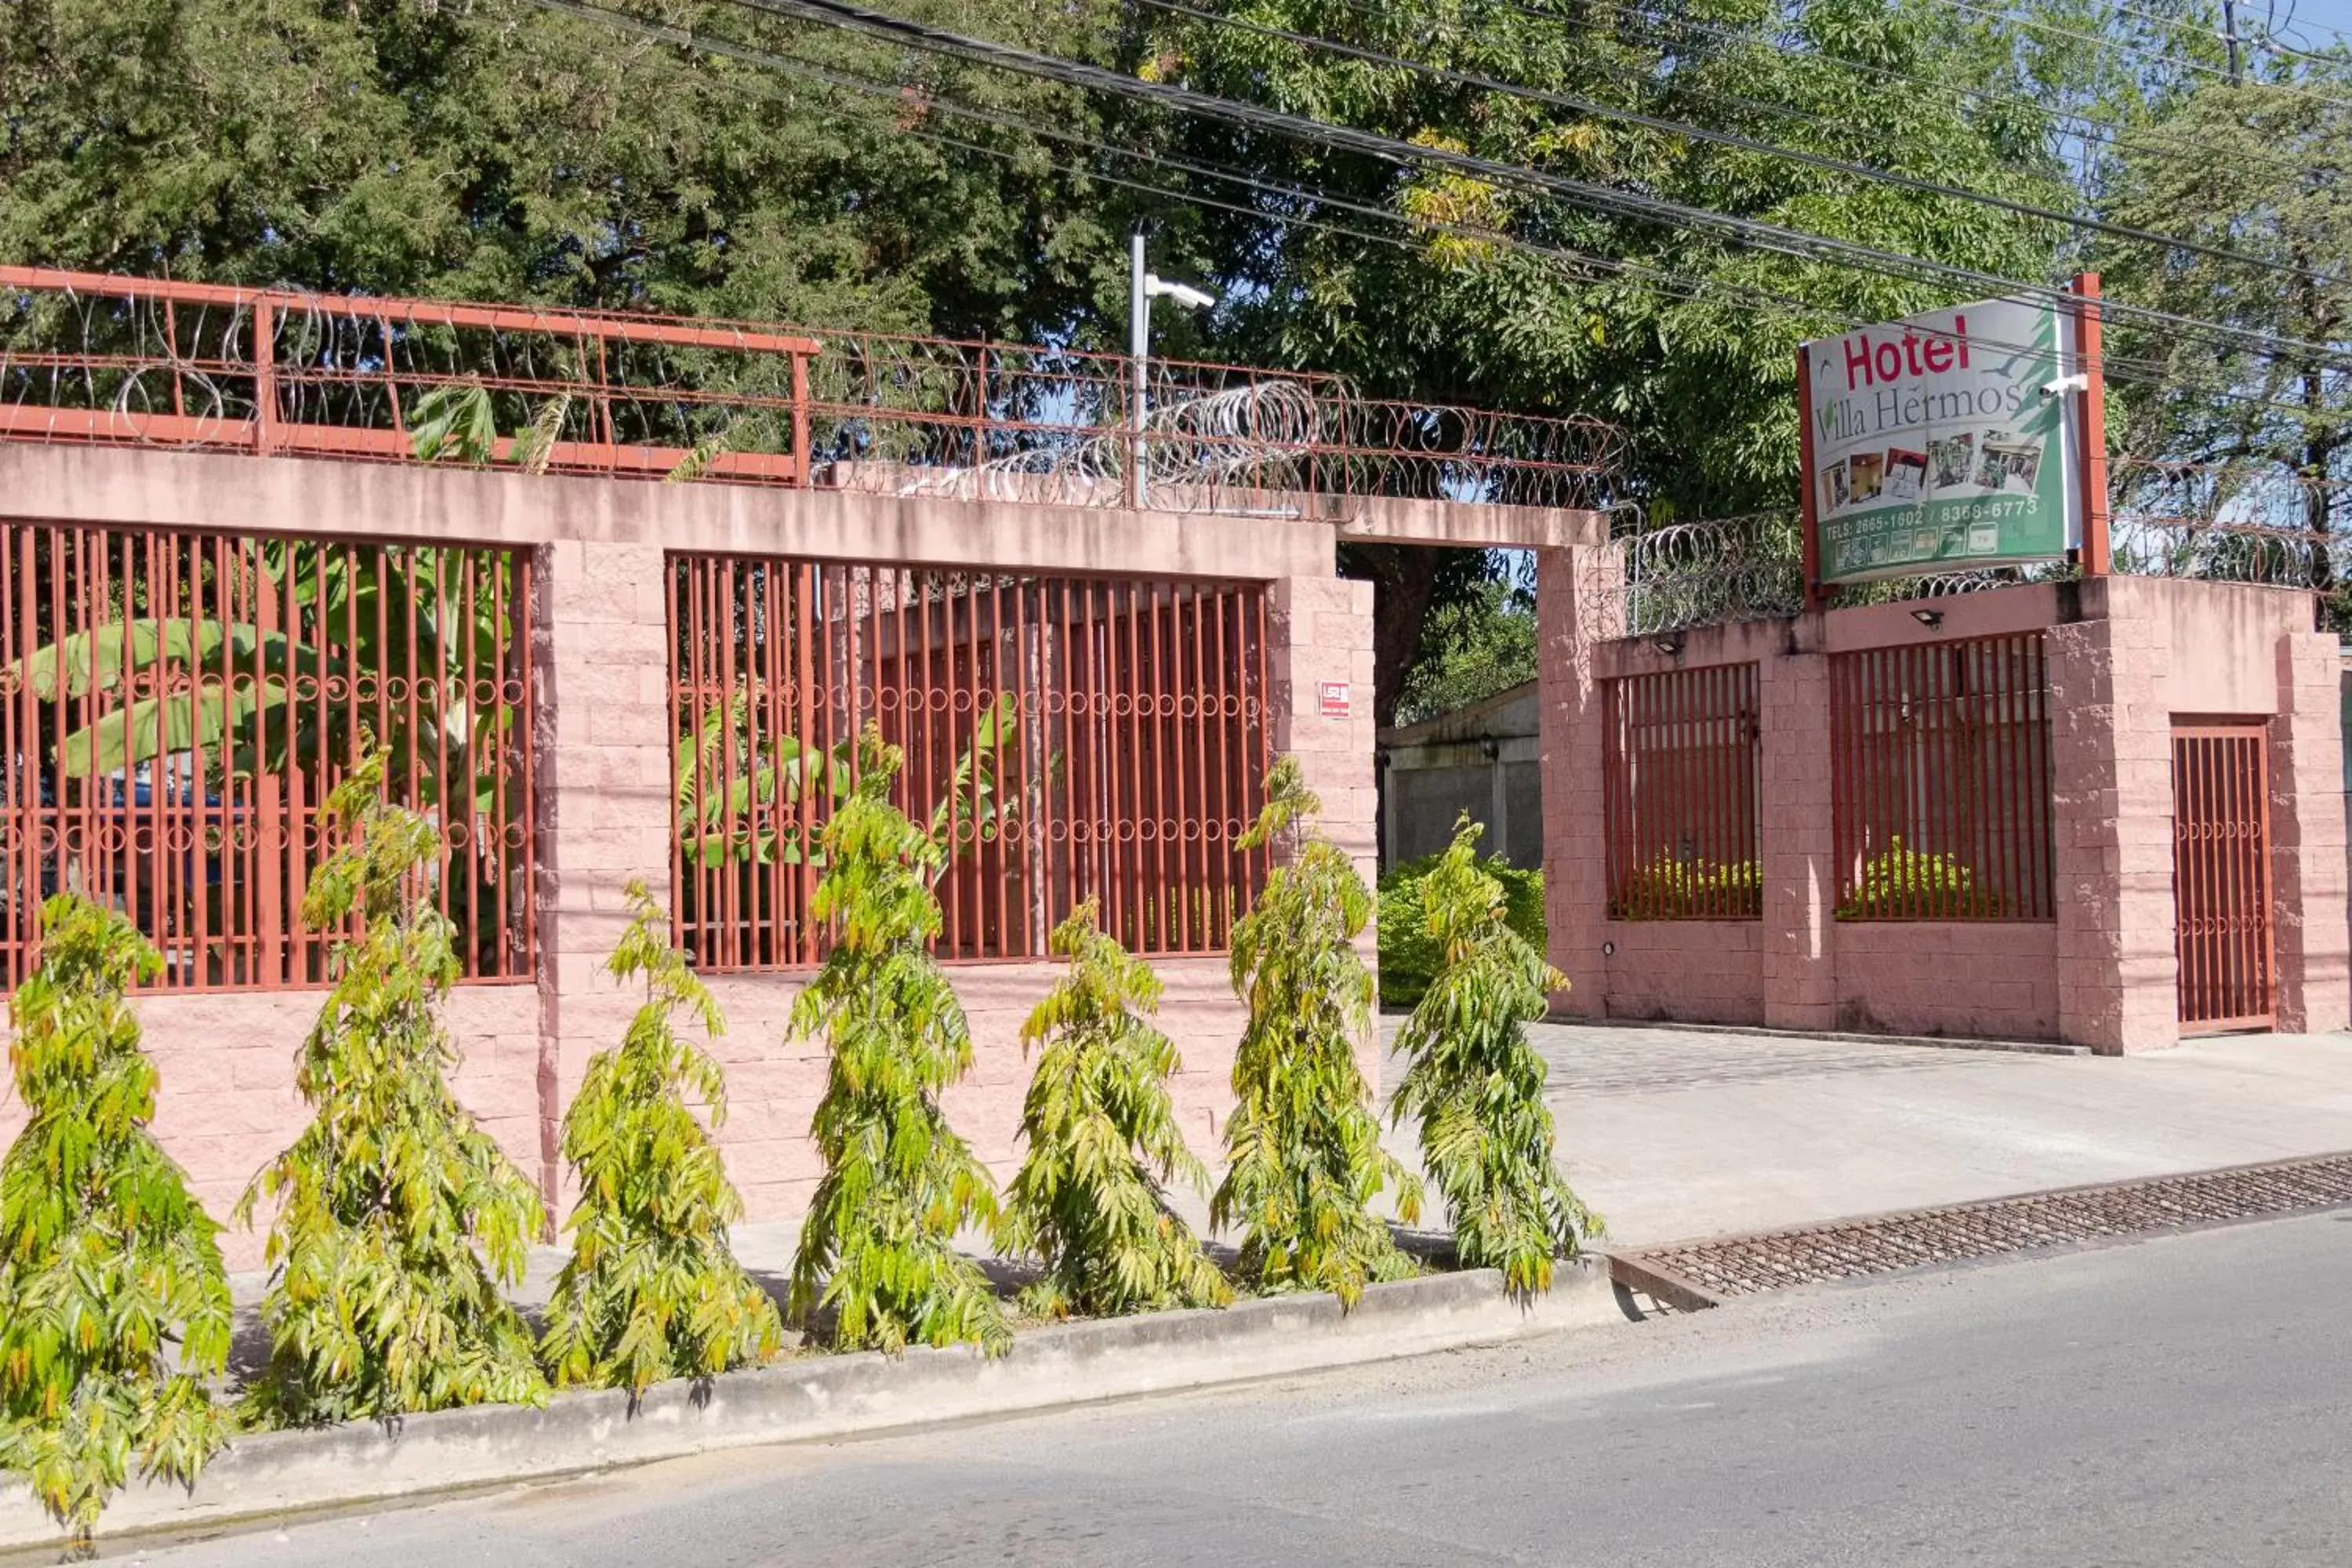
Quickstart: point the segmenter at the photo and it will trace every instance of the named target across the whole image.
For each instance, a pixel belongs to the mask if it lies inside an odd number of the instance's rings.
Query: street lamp
[[[1130,342],[1134,381],[1132,402],[1133,452],[1130,466],[1129,505],[1140,510],[1149,492],[1146,468],[1146,427],[1148,410],[1148,368],[1150,300],[1167,297],[1184,308],[1197,310],[1214,307],[1215,296],[1183,283],[1162,279],[1146,269],[1145,234],[1139,226],[1131,237]]]

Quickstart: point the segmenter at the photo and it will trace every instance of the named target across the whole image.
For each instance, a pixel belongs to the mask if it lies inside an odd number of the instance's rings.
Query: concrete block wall
[[[531,984],[460,987],[446,1013],[462,1059],[453,1088],[518,1165],[539,1182],[559,1222],[572,1201],[560,1149],[561,1123],[593,1053],[617,1045],[639,1000],[602,969],[629,917],[626,887],[638,877],[668,900],[672,774],[665,561],[671,551],[772,552],[981,568],[1230,578],[1269,585],[1272,743],[1297,757],[1325,806],[1322,826],[1371,879],[1376,847],[1371,586],[1335,577],[1335,521],[1130,514],[890,496],[652,484],[185,454],[0,446],[0,489],[25,516],[89,523],[493,542],[534,552],[532,658],[541,717],[536,755],[539,964]],[[157,1131],[213,1213],[224,1220],[253,1174],[298,1134],[307,1111],[293,1091],[294,1055],[320,1006],[322,992],[142,997],[138,1005],[163,1077]],[[820,1173],[806,1131],[825,1077],[823,1044],[787,1040],[783,1022],[802,978],[776,973],[709,975],[730,1026],[715,1047],[729,1074],[730,1113],[719,1141],[753,1221],[798,1215]],[[976,1068],[946,1100],[954,1121],[1002,1177],[1018,1162],[1015,1131],[1029,1075],[1017,1031],[1060,967],[1045,962],[950,965],[974,1034]],[[1167,989],[1160,1021],[1184,1059],[1172,1089],[1187,1139],[1205,1160],[1218,1153],[1243,1017],[1222,955],[1153,960]],[[260,1235],[225,1237],[233,1268],[258,1264]],[[22,1125],[13,1089],[0,1083],[0,1140]],[[1349,687],[1348,713],[1326,717],[1319,698],[1327,682]],[[1368,1030],[1360,1060],[1377,1086],[1381,1056]]]
[[[235,1205],[265,1164],[291,1143],[310,1118],[294,1086],[299,1053],[323,1004],[324,992],[146,996],[135,1003],[145,1048],[158,1068],[156,1137],[187,1173],[192,1192],[215,1219],[227,1226]],[[467,986],[454,993],[445,1019],[462,1057],[452,1089],[519,1168],[535,1176],[541,1170],[540,995],[531,985]],[[272,1208],[264,1205],[251,1231],[229,1229],[220,1237],[225,1255],[234,1269],[258,1267]],[[0,1148],[21,1130],[26,1115],[10,1085],[0,1084]]]
[[[1607,922],[1601,968],[1608,1016],[1643,1020],[1669,1020],[1748,1026],[1764,1025],[1768,928],[1760,921],[1646,921]]]
[[[2277,641],[2278,716],[2271,722],[2270,769],[2273,878],[2277,917],[2275,950],[2280,977],[2280,1028],[2309,1032],[2341,1027],[2352,1004],[2352,984],[2347,984],[2347,924],[2331,912],[2346,904],[2347,857],[2339,700],[2341,656],[2333,636],[2289,633]]]
[[[1373,584],[1320,575],[1286,577],[1272,584],[1270,671],[1275,715],[1273,740],[1276,754],[1297,758],[1306,784],[1322,802],[1321,831],[1350,857],[1368,887],[1378,873],[1378,792],[1373,693]],[[1376,1030],[1368,1027],[1358,1040],[1357,1060],[1368,1082],[1378,1086],[1381,1056]],[[1320,695],[1329,684],[1346,689],[1346,715],[1326,715]],[[1377,921],[1369,921],[1357,945],[1368,964],[1377,966]]]
[[[1853,922],[1838,925],[1832,1026],[1838,1031],[2035,1041],[2056,1039],[2060,1033],[2057,929],[2048,922]]]
[[[1593,590],[1613,568],[1604,552],[1574,546],[1549,552],[1538,567],[1548,901],[1554,960],[1577,984],[1555,1006],[1562,1016],[1765,1024],[1776,1027],[2063,1040],[2110,1052],[2147,1049],[2177,1041],[2171,735],[2175,721],[2221,719],[2266,724],[2271,744],[2271,805],[2280,1027],[2315,1031],[2342,1028],[2352,1016],[2338,659],[2333,637],[2311,634],[2307,596],[2241,585],[2126,577],[2013,588],[1937,601],[1933,626],[1899,603],[1779,620],[1696,627],[1670,638],[1622,638],[1597,622]],[[2048,658],[2054,920],[2042,923],[1837,921],[1829,669],[1835,654],[1869,648],[2027,632],[2042,632]],[[1756,663],[1761,711],[1758,840],[1764,911],[1757,922],[1627,922],[1608,921],[1601,734],[1603,682],[1658,670]]]

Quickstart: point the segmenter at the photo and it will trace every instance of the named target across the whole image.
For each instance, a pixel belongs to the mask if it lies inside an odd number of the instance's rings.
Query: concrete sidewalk
[[[1853,1215],[2352,1149],[2352,1036],[2248,1036],[2200,1040],[2141,1057],[2063,1057],[1626,1026],[1543,1025],[1532,1032],[1551,1066],[1550,1094],[1565,1163],[1579,1194],[1606,1215],[1614,1243],[1639,1244],[1801,1224]],[[1391,1037],[1402,1019],[1381,1020]]]

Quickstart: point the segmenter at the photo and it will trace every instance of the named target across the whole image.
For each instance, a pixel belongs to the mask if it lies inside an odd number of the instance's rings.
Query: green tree
[[[2344,261],[2352,252],[2352,192],[2337,169],[2352,136],[2352,63],[2290,82],[2214,83],[2179,100],[2159,119],[2120,143],[2105,206],[2109,216],[2268,260],[2289,271],[2265,276],[2221,258],[2113,246],[2100,258],[2106,291],[2137,303],[2251,331],[2328,345],[2339,358],[2352,350],[2352,284]],[[2237,515],[2326,532],[2335,527],[2352,466],[2352,379],[2312,353],[2218,347],[2206,337],[2120,317],[2107,326],[2108,353],[2162,364],[2160,384],[2122,384],[2114,387],[2111,439],[2141,458],[2236,466],[2247,482],[2261,475],[2339,481],[2336,489],[2315,483],[2284,510]]]
[[[1437,604],[1428,614],[1391,721],[1410,725],[1450,712],[1537,679],[1537,623],[1532,584],[1522,580],[1493,576],[1473,584],[1467,593]]]
[[[1145,1016],[1157,1010],[1163,986],[1148,966],[1097,927],[1098,905],[1090,899],[1054,930],[1051,951],[1071,961],[1065,975],[1038,1004],[1021,1031],[1024,1045],[1042,1047],[1024,1104],[1022,1131],[1029,1151],[1007,1194],[1003,1239],[1010,1250],[1043,1258],[1048,1272],[1032,1295],[1035,1306],[1059,1316],[1076,1312],[1105,1316],[1179,1306],[1223,1305],[1232,1291],[1165,1196],[1167,1184],[1181,1179],[1205,1192],[1208,1173],[1183,1140],[1165,1083],[1180,1066],[1176,1048]]]
[[[1355,945],[1372,915],[1373,899],[1345,852],[1310,826],[1321,808],[1293,758],[1284,757],[1267,776],[1265,805],[1242,844],[1244,848],[1280,847],[1285,853],[1250,913],[1234,925],[1230,963],[1234,986],[1249,1014],[1232,1074],[1236,1104],[1226,1131],[1227,1172],[1212,1200],[1212,1225],[1242,1228],[1241,1272],[1265,1288],[1331,1290],[1351,1306],[1368,1282],[1404,1277],[1414,1269],[1370,1205],[1392,1187],[1399,1215],[1409,1223],[1418,1217],[1421,1183],[1381,1147],[1379,1127],[1354,1050],[1371,1032],[1374,979]]]
[[[263,1200],[279,1205],[266,1248],[270,1275],[262,1310],[272,1352],[249,1396],[257,1415],[293,1426],[389,1416],[485,1402],[538,1402],[545,1394],[528,1330],[498,1289],[520,1279],[527,1246],[546,1223],[539,1194],[454,1100],[445,1078],[458,1058],[438,1012],[458,973],[451,926],[428,896],[442,845],[430,821],[383,800],[385,752],[373,749],[328,799],[325,821],[349,840],[314,872],[303,915],[313,930],[354,929],[331,962],[336,983],[299,1057],[295,1084],[316,1115],[292,1145],[263,1169],[238,1205],[237,1220],[247,1224]]]
[[[1392,1124],[1416,1121],[1423,1166],[1444,1196],[1453,1223],[1458,1260],[1466,1268],[1499,1268],[1510,1292],[1524,1299],[1550,1289],[1555,1258],[1574,1256],[1584,1237],[1601,1234],[1601,1223],[1574,1194],[1556,1163],[1554,1119],[1543,1097],[1548,1067],[1526,1038],[1524,1025],[1544,1017],[1549,995],[1568,983],[1508,922],[1505,887],[1478,865],[1476,845],[1484,828],[1464,817],[1450,846],[1422,882],[1426,927],[1444,955],[1438,973],[1401,1033],[1397,1046],[1409,1063],[1390,1108]]]
[[[215,1224],[188,1193],[184,1174],[150,1135],[158,1080],[125,994],[131,983],[159,972],[162,959],[124,918],[68,893],[44,907],[42,963],[11,997],[11,1068],[29,1120],[0,1163],[0,1468],[20,1477],[48,1513],[85,1542],[105,1501],[132,1470],[189,1485],[226,1438],[228,1424],[202,1380],[221,1373],[230,1343],[231,1303]]]
[[[888,798],[903,756],[869,723],[861,738],[858,777],[824,827],[824,870],[811,901],[813,918],[830,923],[834,944],[818,973],[794,1000],[789,1026],[795,1037],[829,1041],[828,1079],[811,1128],[825,1166],[803,1226],[788,1300],[794,1317],[814,1329],[820,1310],[831,1309],[835,1345],[898,1352],[909,1343],[978,1342],[994,1354],[1010,1344],[1010,1329],[985,1273],[953,1246],[960,1227],[997,1224],[999,1201],[985,1168],[947,1123],[939,1095],[968,1072],[973,1058],[967,1022],[945,974],[927,948],[941,929],[941,911],[931,889],[945,851]]]
[[[709,1054],[677,1036],[672,1020],[683,1013],[713,1037],[724,1029],[720,1009],[667,938],[668,919],[640,880],[627,889],[635,916],[605,967],[623,984],[642,977],[647,993],[619,1048],[594,1055],[563,1123],[562,1152],[575,1172],[582,1195],[565,1226],[573,1246],[548,1308],[541,1352],[553,1383],[626,1387],[636,1395],[660,1378],[709,1376],[773,1355],[782,1342],[775,1305],[732,1255],[727,1228],[743,1211],[715,1144],[688,1101],[701,1103],[713,1131],[725,1120],[722,1069]]]
[[[986,150],[971,153],[917,137],[929,96],[951,92],[1021,121],[1084,131],[1095,119],[1079,95],[968,68],[900,60],[896,51],[703,0],[648,0],[621,7],[646,22],[728,38],[888,84],[886,95],[854,94],[518,0],[422,5],[397,0],[28,0],[0,18],[0,101],[9,105],[9,136],[0,142],[0,253],[14,261],[255,284],[562,303],[909,331],[1035,336],[1123,286],[1121,233],[1089,177],[1060,172],[1034,136],[961,122],[946,129]],[[1117,16],[1107,3],[1041,9],[1010,0],[919,0],[909,10],[1066,52],[1101,53]]]

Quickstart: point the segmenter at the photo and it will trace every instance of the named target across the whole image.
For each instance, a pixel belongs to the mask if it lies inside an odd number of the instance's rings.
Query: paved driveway
[[[1570,1179],[1623,1242],[1647,1242],[2352,1148],[2352,1035],[2231,1037],[2129,1058],[2059,1057],[1626,1026],[1542,1025],[1533,1032],[1552,1069],[1550,1091]]]

